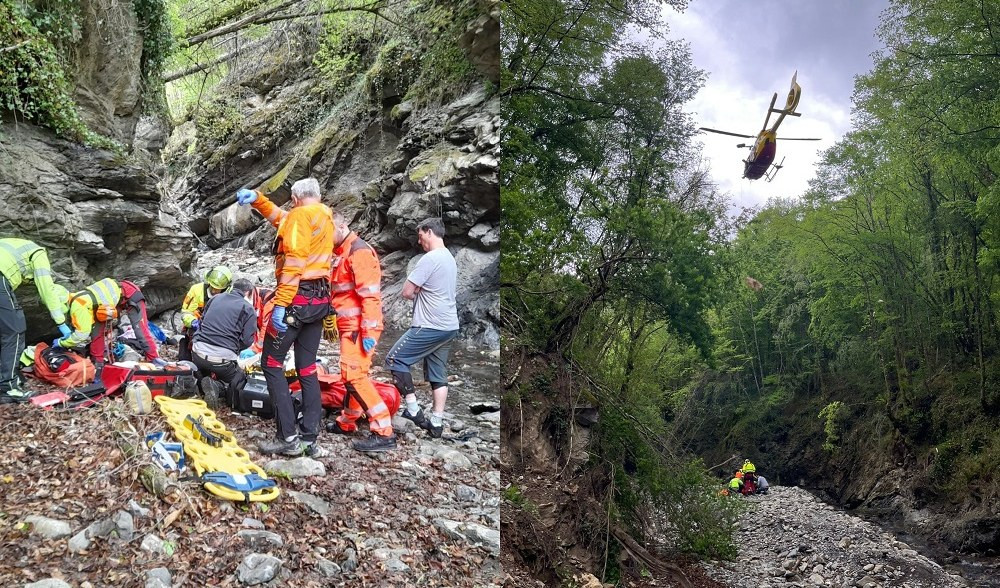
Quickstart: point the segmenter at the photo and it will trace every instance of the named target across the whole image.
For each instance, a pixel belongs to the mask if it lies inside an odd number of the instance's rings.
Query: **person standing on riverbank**
[[[429,432],[432,437],[439,438],[443,432],[443,419],[448,391],[447,382],[447,360],[452,340],[460,333],[455,296],[457,279],[457,266],[454,258],[444,243],[445,227],[441,218],[428,218],[417,226],[418,243],[426,252],[409,275],[402,291],[402,297],[414,301],[412,326],[399,338],[387,354],[386,363],[392,374],[394,383],[405,401],[405,408],[401,414]],[[428,419],[417,402],[410,367],[423,359],[424,379],[430,383],[432,391],[432,413]]]

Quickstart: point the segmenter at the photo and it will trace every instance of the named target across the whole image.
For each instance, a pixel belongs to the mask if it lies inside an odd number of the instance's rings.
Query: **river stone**
[[[155,556],[165,555],[164,541],[156,535],[151,533],[146,535],[141,542],[140,549],[148,552]]]
[[[441,447],[434,451],[433,456],[435,459],[439,459],[443,461],[446,470],[457,469],[465,469],[471,467],[471,462],[467,456],[456,450],[444,447]]]
[[[43,536],[48,539],[58,539],[69,536],[72,532],[69,523],[63,521],[36,515],[31,515],[25,518],[25,522],[32,525],[31,533]]]
[[[445,535],[454,539],[465,540],[473,544],[485,547],[495,555],[499,555],[500,543],[500,532],[476,523],[464,523],[442,518],[434,519],[434,525],[440,529]]]
[[[286,490],[285,492],[294,499],[304,504],[313,511],[322,516],[329,514],[331,507],[326,501],[316,496],[306,493],[290,490]]]
[[[172,584],[172,578],[169,570],[164,567],[159,567],[148,570],[146,574],[146,581],[145,588],[171,588]]]
[[[477,502],[481,500],[482,495],[479,490],[463,484],[459,484],[456,488],[456,498],[462,502]]]
[[[241,525],[247,528],[264,530],[265,526],[262,522],[256,519],[249,517],[245,517],[242,521]],[[293,492],[292,490],[288,492]]]
[[[282,547],[284,544],[282,537],[276,533],[259,530],[241,530],[236,535],[241,539],[252,549],[265,549],[271,547]]]
[[[237,574],[239,581],[246,585],[253,585],[262,584],[270,581],[275,578],[282,565],[282,561],[275,557],[265,554],[253,553],[244,557],[237,570]]]
[[[323,463],[308,457],[299,457],[291,460],[273,460],[266,463],[264,467],[267,471],[287,475],[293,479],[297,478],[317,476],[326,476],[326,469]]]
[[[24,585],[24,588],[72,588],[70,584],[60,579],[49,578],[30,583]]]
[[[327,559],[318,556],[317,561],[317,567],[322,575],[327,578],[332,578],[341,575],[341,569],[339,565]]]
[[[118,537],[126,541],[131,541],[133,538],[135,533],[134,520],[132,514],[123,510],[119,510],[112,517],[112,521],[114,524]]]
[[[356,551],[352,548],[348,548],[344,550],[345,559],[339,564],[343,571],[348,572],[352,572],[357,569],[358,563]]]

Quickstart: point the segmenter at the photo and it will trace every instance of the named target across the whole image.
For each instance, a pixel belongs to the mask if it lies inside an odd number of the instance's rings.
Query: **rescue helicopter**
[[[737,144],[737,148],[750,147],[748,158],[743,160],[745,164],[743,178],[754,180],[763,177],[768,181],[772,181],[778,170],[783,167],[784,156],[780,163],[772,165],[776,155],[777,129],[786,116],[800,117],[801,113],[794,112],[801,95],[801,88],[797,82],[797,70],[793,75],[789,92],[783,109],[774,109],[778,93],[774,93],[761,130],[756,136],[755,142],[751,145],[744,143]],[[703,127],[698,130],[744,138],[754,138],[754,135],[742,134]],[[817,141],[822,139],[816,138],[782,138],[782,141]],[[772,112],[779,115],[772,127],[768,130],[767,126]]]

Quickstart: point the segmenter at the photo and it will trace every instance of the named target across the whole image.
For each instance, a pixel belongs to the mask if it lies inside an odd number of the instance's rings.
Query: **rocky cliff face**
[[[153,313],[178,304],[191,281],[194,235],[170,213],[161,208],[161,194],[148,168],[139,163],[142,157],[125,156],[81,146],[59,138],[53,132],[7,117],[0,119],[0,236],[28,238],[47,248],[56,280],[74,289],[106,277],[134,280],[143,289]],[[91,129],[131,146],[142,108],[140,61],[142,57],[142,38],[131,3],[81,0],[79,16],[80,38],[68,57],[80,114]],[[28,317],[28,337],[31,341],[56,332],[46,310],[40,308],[36,289],[26,283],[17,292]]]
[[[51,132],[29,125],[0,124],[0,235],[30,239],[46,248],[57,280],[71,287],[82,287],[104,277],[131,279],[142,288],[154,312],[178,303],[191,279],[184,275],[189,271],[193,257],[193,235],[171,215],[160,210],[160,197],[153,179],[142,168],[124,161],[108,152],[82,147],[57,138]],[[55,328],[45,310],[39,307],[37,293],[31,285],[23,285],[17,293],[29,317],[29,340],[51,333]]]
[[[317,177],[324,191],[324,201],[345,214],[354,229],[378,250],[383,262],[386,321],[393,327],[408,327],[411,304],[399,297],[406,274],[421,252],[416,245],[415,226],[427,217],[442,216],[447,227],[447,243],[459,265],[458,301],[464,339],[498,349],[499,295],[499,100],[490,81],[499,71],[499,20],[487,10],[470,21],[458,43],[481,73],[480,82],[456,90],[452,99],[432,105],[403,101],[410,80],[402,67],[372,75],[335,100],[327,100],[318,73],[312,65],[316,46],[307,41],[294,50],[275,50],[229,75],[219,99],[203,107],[214,115],[197,117],[177,127],[163,154],[170,167],[169,190],[178,207],[189,212],[189,227],[211,247],[249,247],[265,255],[274,233],[254,212],[234,204],[234,192],[242,186],[260,188],[279,204],[288,201],[291,183],[303,177]]]

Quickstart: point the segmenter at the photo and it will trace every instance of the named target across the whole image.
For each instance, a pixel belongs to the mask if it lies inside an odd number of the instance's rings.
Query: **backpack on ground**
[[[62,348],[54,348],[43,342],[35,345],[35,355],[34,374],[37,378],[49,383],[65,388],[76,388],[84,386],[93,382],[95,377],[96,369],[92,361],[70,350]]]

